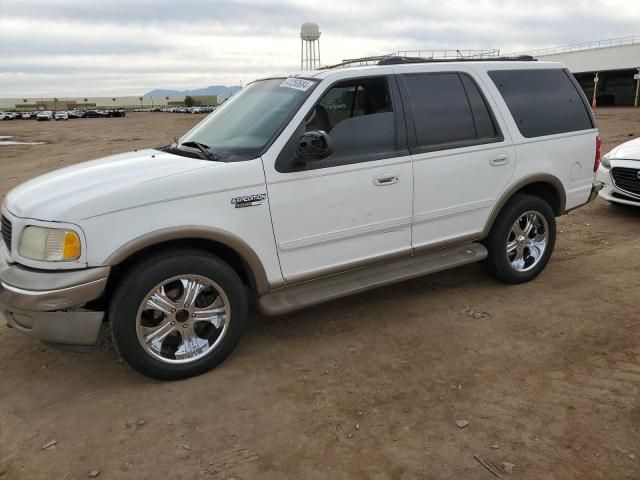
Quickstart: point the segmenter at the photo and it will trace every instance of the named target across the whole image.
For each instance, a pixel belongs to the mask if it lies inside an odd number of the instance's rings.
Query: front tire
[[[201,374],[215,367],[229,356],[237,344],[244,330],[248,308],[248,301],[244,286],[237,274],[231,267],[220,259],[198,250],[184,249],[174,249],[163,251],[133,266],[120,282],[110,303],[109,316],[114,343],[122,358],[132,367],[143,374],[161,380],[176,380]]]
[[[485,243],[489,253],[484,263],[486,269],[491,276],[504,283],[517,284],[530,281],[539,275],[549,261],[555,244],[556,234],[556,225],[554,212],[547,202],[538,197],[529,195],[519,194],[506,205],[497,218]]]

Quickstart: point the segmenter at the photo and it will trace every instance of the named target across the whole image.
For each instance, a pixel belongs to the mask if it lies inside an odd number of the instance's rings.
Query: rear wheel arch
[[[516,284],[530,281],[543,271],[551,256],[555,245],[556,233],[555,213],[548,202],[539,196],[530,195],[526,193],[518,193],[505,207],[500,213],[489,235],[483,242],[488,251],[488,255],[484,263],[485,268],[490,275],[501,282],[512,284]]]
[[[487,238],[495,222],[499,215],[503,210],[516,195],[523,194],[534,196],[543,199],[551,208],[556,216],[560,216],[565,213],[566,205],[566,193],[562,182],[555,176],[548,174],[541,174],[527,177],[514,184],[499,198],[494,207],[482,233],[482,239]]]

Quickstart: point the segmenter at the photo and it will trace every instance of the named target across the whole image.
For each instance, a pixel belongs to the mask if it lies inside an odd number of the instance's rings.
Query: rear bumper
[[[592,187],[590,195],[588,199],[587,203],[592,202],[598,195],[598,194],[603,188],[605,186],[603,182],[599,181],[594,181],[592,185]]]
[[[29,269],[15,264],[8,264],[0,248],[0,311],[10,327],[47,342],[71,345],[95,345],[104,316],[104,312],[82,310],[83,305],[100,297],[105,289],[110,271],[109,267],[71,271],[45,271]]]

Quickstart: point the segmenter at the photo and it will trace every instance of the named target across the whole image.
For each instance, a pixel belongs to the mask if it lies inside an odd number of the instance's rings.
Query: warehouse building
[[[117,109],[156,108],[185,106],[185,96],[122,96],[120,97],[88,97],[12,98],[0,98],[0,111],[9,110],[27,111],[36,110],[50,110],[54,111],[65,110]],[[217,106],[224,101],[222,96],[214,95],[210,96],[192,96],[194,106]]]
[[[563,63],[574,74],[590,101],[599,106],[615,105],[620,106],[640,106],[639,92],[640,78],[640,35],[522,52],[503,54],[500,49],[470,50],[425,50],[402,51],[384,55],[343,61],[363,65],[374,64],[382,58],[389,56],[403,56],[453,60],[471,58],[490,60],[500,56],[510,56],[529,55],[541,61],[555,61]]]
[[[542,61],[556,61],[565,64],[574,75],[580,84],[588,98],[598,106],[629,106],[638,105],[638,87],[640,80],[640,34],[636,36],[557,47],[517,53],[519,54],[530,55]]]

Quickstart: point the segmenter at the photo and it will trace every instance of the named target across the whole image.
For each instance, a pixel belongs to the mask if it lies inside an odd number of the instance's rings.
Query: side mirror
[[[317,131],[311,131],[304,134],[299,139],[295,154],[296,160],[305,163],[321,160],[331,155],[332,151],[331,140],[328,134],[325,131],[319,130]]]

